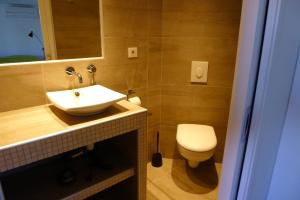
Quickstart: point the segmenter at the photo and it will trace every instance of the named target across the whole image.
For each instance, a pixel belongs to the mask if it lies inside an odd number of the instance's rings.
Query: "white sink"
[[[54,105],[58,108],[72,115],[90,115],[102,112],[103,111],[114,103],[121,100],[126,99],[125,95],[109,89],[100,85],[91,86],[72,90],[68,90],[51,92],[47,92],[46,94],[48,98],[51,102]],[[75,95],[75,91],[80,93],[79,97]]]

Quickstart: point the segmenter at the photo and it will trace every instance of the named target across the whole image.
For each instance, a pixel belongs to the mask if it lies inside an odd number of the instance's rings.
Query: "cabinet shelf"
[[[80,156],[67,162],[63,157],[59,157],[51,161],[17,173],[7,176],[2,179],[2,185],[5,192],[5,196],[6,200],[14,200],[23,199],[38,200],[42,199],[45,200],[68,199],[84,199],[108,188],[129,178],[134,176],[135,170],[131,164],[127,163],[125,159],[115,155],[110,155],[116,158],[112,169],[104,169],[90,164],[85,156]],[[76,173],[76,181],[70,184],[62,184],[57,181],[58,174],[65,168],[72,168]]]
[[[119,183],[129,178],[134,176],[134,169],[132,168],[130,168],[106,179],[95,184],[76,193],[65,198],[63,199],[67,200],[80,199],[84,199],[91,196],[96,194]]]

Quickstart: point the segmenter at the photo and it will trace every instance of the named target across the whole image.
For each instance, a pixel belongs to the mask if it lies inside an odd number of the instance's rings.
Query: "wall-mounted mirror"
[[[0,0],[0,63],[9,63],[35,61],[66,59],[97,57],[102,57],[102,35],[101,22],[102,18],[101,9],[101,0]]]

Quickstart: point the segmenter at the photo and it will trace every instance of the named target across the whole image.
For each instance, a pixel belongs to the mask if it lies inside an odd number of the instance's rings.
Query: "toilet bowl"
[[[207,160],[213,156],[217,143],[217,141],[214,129],[212,126],[193,124],[179,124],[177,127],[177,132],[176,137],[178,149],[181,155],[187,160],[190,167],[196,168],[200,162]]]

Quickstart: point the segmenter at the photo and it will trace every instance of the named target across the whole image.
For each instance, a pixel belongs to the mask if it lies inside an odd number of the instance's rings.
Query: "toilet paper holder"
[[[127,92],[127,96],[126,94],[127,98],[127,102],[129,100],[129,96],[136,93],[133,89],[129,89]]]
[[[127,92],[127,96],[126,94],[127,98],[126,100],[129,101],[130,94],[131,95],[132,95],[136,93],[133,89],[129,89]],[[152,116],[152,112],[149,112],[148,110],[148,116]]]

